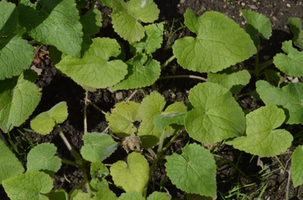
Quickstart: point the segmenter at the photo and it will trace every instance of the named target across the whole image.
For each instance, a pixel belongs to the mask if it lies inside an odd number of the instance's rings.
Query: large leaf
[[[294,186],[295,187],[296,187],[303,184],[303,146],[298,146],[293,153],[292,158],[291,165],[292,163],[292,179]]]
[[[113,90],[130,89],[139,88],[149,86],[151,85],[159,78],[161,70],[161,67],[159,62],[151,58],[145,54],[140,54],[132,58],[127,62],[128,68],[128,73],[126,76],[124,80],[114,86]]]
[[[270,157],[278,155],[283,152],[285,152],[287,148],[291,146],[291,143],[293,139],[292,135],[287,131],[283,129],[275,129],[284,123],[285,119],[285,115],[283,110],[273,105],[262,107],[246,115],[246,136],[240,137],[226,143],[232,145],[236,148],[252,154],[261,156],[266,157]]]
[[[303,48],[303,23],[301,19],[299,18],[289,18],[289,26],[294,36],[294,38],[292,39],[294,43],[297,47]]]
[[[250,10],[241,10],[241,12],[245,18],[247,22],[246,31],[251,37],[257,47],[260,43],[259,35],[264,39],[269,39],[272,33],[271,24],[269,20],[266,16],[263,15]]]
[[[41,113],[32,120],[31,121],[31,128],[38,133],[43,134],[47,134],[51,132],[56,124],[63,123],[67,118],[68,116],[67,105],[65,101],[59,103],[54,106],[48,111]]]
[[[0,80],[2,80],[6,78],[10,78],[14,76],[20,75],[20,73],[24,70],[28,68],[31,63],[33,59],[33,48],[27,41],[22,39],[19,35],[11,35],[3,39],[0,39]]]
[[[200,72],[215,72],[220,71],[230,66],[247,59],[257,52],[253,42],[245,31],[235,22],[223,14],[218,12],[212,11],[207,12],[200,17],[197,17],[192,10],[188,9],[184,15],[186,26],[198,36],[196,38],[190,37],[185,37],[177,40],[173,46],[173,52],[176,57],[178,62],[183,68]]]
[[[240,136],[244,134],[245,126],[245,121],[244,114],[242,110],[235,100],[230,92],[224,87],[214,83],[210,83],[201,83],[196,86],[190,90],[189,99],[194,108],[187,113],[185,120],[185,127],[188,132],[190,137],[201,142],[207,143],[209,144],[218,142],[231,137]]]
[[[1,1],[0,4],[0,11],[1,15],[0,22],[0,37],[2,36],[6,36],[13,33],[16,29],[18,21],[18,13],[15,4],[5,1]]]
[[[127,73],[127,65],[120,60],[109,60],[110,57],[115,57],[119,55],[121,51],[118,43],[115,39],[103,38],[95,38],[87,51],[86,51],[81,59],[76,58],[71,56],[66,56],[57,64],[57,68],[62,72],[73,79],[77,83],[84,87],[99,88],[105,88],[113,85],[117,83],[122,80]]]
[[[84,31],[86,34],[93,35],[98,33],[99,32],[102,25],[101,20],[102,22],[102,18],[101,13],[98,9],[90,9],[85,15],[81,16],[81,18],[80,20],[83,26]]]
[[[8,196],[11,200],[26,199],[48,200],[48,198],[45,194],[49,193],[53,187],[53,181],[51,177],[43,172],[34,171],[30,171],[20,175],[3,181],[3,186]]]
[[[116,185],[121,187],[126,191],[136,191],[140,193],[142,193],[148,181],[149,177],[149,166],[147,161],[144,156],[139,153],[135,152],[134,152],[130,154],[129,154],[127,159],[127,163],[123,161],[119,161],[113,164],[110,168],[110,174],[111,174]]]
[[[189,193],[199,194],[205,196],[216,197],[216,166],[215,162],[214,157],[210,152],[201,146],[196,144],[191,144],[184,147],[181,155],[175,153],[168,158],[165,165],[166,167],[167,175],[176,186],[180,189]]]
[[[113,6],[112,21],[114,30],[123,38],[128,41],[133,42],[141,40],[144,36],[145,31],[143,27],[139,22],[140,21],[145,23],[149,23],[153,22],[158,19],[159,11],[156,4],[151,0],[132,0],[125,2],[122,0],[112,0]]]
[[[84,144],[81,149],[81,154],[83,157],[85,159],[92,162],[100,162],[102,161],[108,157],[117,149],[118,143],[115,142],[110,135],[102,133],[92,132],[94,133],[87,133],[87,134],[83,136]]]
[[[57,148],[51,143],[42,143],[31,149],[27,156],[27,171],[42,171],[50,175],[52,175],[58,171],[60,169],[61,165],[61,159],[58,157],[53,155],[56,153]]]
[[[16,176],[24,171],[24,169],[21,163],[16,157],[9,149],[4,142],[0,139],[0,181],[0,185],[1,185],[3,180]]]
[[[38,88],[34,82],[37,78],[37,74],[31,70],[27,70],[18,77],[14,77],[0,82],[1,87],[0,88],[0,127],[4,132],[8,132],[15,126],[19,126],[26,121],[35,109],[40,101],[41,97],[41,93],[40,93]]]
[[[299,51],[292,47],[292,41],[286,41],[282,43],[282,49],[287,55],[280,53],[275,56],[273,62],[277,68],[291,76],[297,76],[295,77],[303,76],[303,70],[302,66],[303,62],[303,52],[299,52]]]
[[[39,0],[35,10],[31,5],[21,3],[19,6],[20,18],[19,18],[21,25],[25,26],[30,36],[32,36],[35,40],[45,44],[51,44],[57,47],[61,51],[65,53],[73,56],[80,57],[81,46],[83,33],[82,32],[82,26],[80,22],[79,12],[76,8],[75,0],[50,0]]]
[[[303,113],[303,83],[291,83],[288,85],[280,89],[275,87],[271,85],[268,82],[261,80],[256,83],[258,93],[266,105],[276,105],[284,110],[286,117],[286,123],[289,124],[299,124],[299,123],[303,124],[303,117],[302,119]]]

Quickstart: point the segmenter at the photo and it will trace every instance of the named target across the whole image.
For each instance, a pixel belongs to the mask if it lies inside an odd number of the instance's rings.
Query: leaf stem
[[[60,136],[64,142],[71,154],[73,155],[72,152],[72,148],[70,144],[66,138],[58,124],[56,122],[55,126],[57,130],[58,131]]]
[[[88,98],[88,91],[86,88],[85,95],[84,112],[84,135],[88,134],[87,133],[87,117],[86,112],[87,114],[87,106],[88,100],[87,102]]]
[[[91,191],[89,182],[87,174],[86,166],[86,162],[84,163],[83,164],[81,168],[82,172],[83,172],[83,176],[85,181],[85,185],[88,193],[90,196],[91,198],[92,196],[92,192]]]
[[[175,75],[173,76],[166,76],[158,78],[161,79],[178,78],[189,78],[201,80],[206,82],[207,80],[208,79],[199,76],[191,75]]]
[[[61,162],[65,164],[76,166],[77,166],[79,165],[75,162],[65,159],[61,159]]]
[[[161,65],[161,69],[162,69],[166,66],[173,60],[177,57],[174,55],[172,56],[166,61]]]

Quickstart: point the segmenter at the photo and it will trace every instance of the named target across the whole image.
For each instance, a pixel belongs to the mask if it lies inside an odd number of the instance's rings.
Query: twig
[[[64,142],[68,149],[71,153],[73,156],[72,152],[72,148],[70,144],[63,133],[60,127],[58,126],[60,125],[55,124],[55,126],[58,131],[60,136]]]
[[[105,114],[107,113],[102,110],[96,105],[88,99],[87,98],[88,103],[89,103],[94,107],[105,115],[107,115]]]
[[[88,96],[88,92],[87,88],[85,92],[85,96],[84,111],[84,135],[87,134],[87,117],[86,112],[87,114],[87,108]]]
[[[126,101],[128,102],[136,93],[138,90],[136,90],[129,96],[131,97],[128,97]]]
[[[178,78],[187,78],[198,79],[206,82],[208,80],[206,79],[205,78],[193,75],[176,75],[174,76],[166,76],[158,78],[161,79]]]

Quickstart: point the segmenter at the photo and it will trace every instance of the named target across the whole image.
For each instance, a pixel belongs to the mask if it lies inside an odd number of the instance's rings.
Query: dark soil
[[[238,23],[241,27],[245,28],[245,18],[240,14],[239,9],[250,9],[267,16],[271,21],[273,30],[272,37],[267,41],[262,41],[260,49],[260,62],[271,59],[276,53],[281,52],[282,42],[293,38],[288,26],[288,18],[297,17],[303,19],[303,0],[209,0],[155,0],[160,10],[160,16],[158,22],[164,21],[166,30],[164,34],[163,47],[154,54],[154,58],[162,63],[172,56],[172,45],[176,39],[192,34],[188,29],[182,29],[171,35],[169,31],[171,27],[176,31],[184,21],[183,15],[188,7],[196,12],[200,11],[200,15],[210,10],[217,11],[225,14]],[[287,186],[290,164],[290,154],[281,155],[276,158],[259,158],[234,149],[227,145],[220,145],[214,149],[218,166],[217,171],[217,199],[241,199],[246,195],[256,200],[265,184],[266,186],[261,199],[286,199],[287,191],[289,199],[303,199],[302,186],[294,188],[291,181]],[[69,117],[61,126],[63,132],[74,148],[78,151],[83,144],[82,138],[84,128],[83,115],[85,91],[70,79],[59,74],[51,60],[47,59],[38,64],[33,62],[34,66],[43,70],[36,83],[42,90],[43,95],[40,103],[30,119],[34,116],[49,109],[60,101],[66,101],[68,105]],[[143,88],[144,94],[149,94],[153,89],[157,89],[165,98],[169,104],[175,101],[187,103],[188,90],[201,81],[191,79],[166,79],[157,81],[153,87]],[[94,92],[89,92],[89,99],[105,112],[110,111],[114,104],[128,98],[135,90],[112,92],[108,89],[100,89]],[[82,172],[76,168],[63,164],[59,172],[53,176],[54,182],[54,189],[61,188],[68,192],[75,186],[83,181]],[[24,131],[25,135],[35,144],[46,142],[54,143],[58,149],[58,156],[69,159],[73,159],[55,129],[51,134],[44,136],[30,132]],[[108,127],[103,114],[89,104],[87,110],[88,132],[102,132]],[[160,184],[165,178],[164,184],[166,189],[162,192],[168,192],[172,198],[186,198],[186,193],[176,188],[165,175],[166,174],[163,162],[155,173],[154,180]],[[113,37],[122,42],[124,41],[114,33],[108,16],[111,12],[109,8],[104,7],[100,4],[98,8],[102,11],[103,25],[99,36]],[[162,71],[162,76],[177,74],[194,74],[203,75],[185,70],[174,61]],[[193,142],[184,131],[166,153],[180,152],[184,143]],[[239,104],[245,109],[253,110],[263,105],[251,96],[239,99]],[[104,163],[111,164],[119,160],[125,160],[127,153],[121,147],[108,159]],[[19,132],[15,129],[10,134],[15,135],[18,140],[22,141],[22,145],[26,148],[29,144],[24,142]],[[238,65],[253,68],[254,58]],[[302,126],[295,126],[289,131],[294,135],[302,130]],[[138,91],[132,100],[140,102],[144,95]],[[0,200],[8,199],[1,186],[0,191]],[[255,90],[253,85],[248,85],[242,92]],[[118,195],[123,191],[111,185],[111,187]],[[29,120],[20,129],[26,128],[30,129]],[[147,151],[142,153],[146,155]],[[286,168],[284,170],[281,164]]]

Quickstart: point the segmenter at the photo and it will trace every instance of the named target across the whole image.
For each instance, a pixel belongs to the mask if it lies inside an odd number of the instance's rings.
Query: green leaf
[[[136,191],[129,191],[125,193],[120,194],[122,195],[117,199],[120,200],[131,200],[129,199],[134,200],[145,200],[143,196],[141,195],[143,194],[141,194]]]
[[[186,117],[187,108],[183,103],[179,102],[175,102],[166,108],[164,112],[161,113],[161,114],[154,117],[154,121],[153,122],[156,127],[158,131],[162,132],[168,125],[173,124],[184,125],[185,115]]]
[[[284,110],[286,117],[286,123],[289,124],[303,124],[303,95],[302,97],[303,89],[303,84],[301,83],[291,83],[288,85],[280,89],[273,86],[268,83],[268,82],[260,80],[256,82],[257,91],[261,98],[267,106],[268,105],[276,105]]]
[[[282,125],[285,120],[285,116],[283,110],[273,105],[262,107],[246,115],[246,136],[240,137],[226,143],[232,145],[236,148],[252,154],[261,156],[266,157],[270,157],[278,155],[281,153],[286,151],[288,147],[290,147],[293,139],[292,135],[287,131],[283,129],[275,129]]]
[[[86,51],[81,59],[76,58],[71,56],[66,56],[57,64],[57,68],[63,73],[70,77],[77,83],[82,86],[86,87],[97,88],[105,88],[113,85],[117,83],[122,80],[127,73],[127,65],[120,60],[109,60],[110,57],[117,57],[120,53],[120,46],[115,39],[103,38],[95,38],[87,51]]]
[[[109,121],[109,126],[113,133],[114,133],[121,137],[132,135],[137,132],[137,128],[132,124],[136,121],[140,121],[141,120],[138,113],[139,104],[131,101],[127,102],[124,101],[119,103],[115,104],[115,108],[111,110],[111,114],[107,113],[106,116],[106,120]]]
[[[118,199],[115,194],[114,192],[107,188],[108,189],[100,189],[97,193],[94,199],[95,200],[114,200]]]
[[[161,23],[157,24],[153,24],[145,26],[144,27],[146,35],[145,36],[140,42],[134,42],[130,43],[130,50],[133,54],[134,55],[144,53],[149,54],[153,53],[158,49],[160,48],[163,40],[163,35],[164,23]]]
[[[160,12],[153,0],[132,0],[125,2],[122,0],[113,0],[112,3],[113,4],[112,21],[114,30],[123,38],[128,41],[133,42],[141,40],[144,36],[145,31],[143,27],[139,21],[146,23],[151,23],[158,19],[159,12]]]
[[[213,73],[209,73],[207,79],[208,82],[216,83],[220,85],[221,85],[229,90],[233,93],[237,92],[238,91],[246,85],[248,84],[251,77],[249,72],[246,70],[236,70],[234,71],[229,68],[215,74]]]
[[[293,40],[294,44],[298,47],[303,48],[303,23],[301,19],[299,18],[289,18],[289,23],[288,21],[290,29],[294,36],[292,40]]]
[[[302,146],[298,146],[293,153],[292,158],[291,164],[292,166],[292,179],[294,187],[296,187],[303,184],[303,146],[301,145]]]
[[[164,107],[166,102],[165,101],[164,97],[163,97],[158,93],[151,93],[150,95],[143,99],[140,106],[138,111],[140,115],[143,119],[138,131],[138,136],[140,136],[142,142],[142,146],[145,148],[150,148],[156,145],[158,142],[161,135],[161,132],[157,130],[154,124],[153,125],[154,117],[160,114]]]
[[[216,166],[215,162],[214,157],[210,152],[201,146],[196,144],[191,144],[184,147],[181,155],[175,153],[167,158],[167,162],[165,164],[167,175],[176,186],[178,188],[188,193],[200,194],[205,196],[216,197]]]
[[[58,189],[56,190],[50,194],[49,199],[50,200],[68,200],[69,198],[68,199],[68,194],[62,189]]]
[[[92,164],[91,162],[90,173],[90,174],[92,178],[90,182],[90,186],[93,194],[96,195],[97,192],[101,190],[99,189],[104,189],[109,188],[109,186],[106,179],[104,179],[104,177],[109,175],[109,171],[105,165],[103,163],[99,162],[93,162]]]
[[[24,72],[18,77],[14,77],[0,82],[1,87],[0,88],[0,128],[4,131],[2,132],[7,132],[11,130],[14,126],[19,126],[26,121],[35,109],[40,101],[41,97],[41,93],[35,83],[34,83],[38,75],[32,70],[28,70]]]
[[[156,192],[154,192],[150,195],[148,196],[147,200],[170,200],[170,199],[166,193],[160,192],[154,191]]]
[[[53,129],[55,125],[56,124],[63,123],[67,118],[68,116],[67,105],[65,101],[59,103],[54,106],[48,111],[41,113],[38,115],[32,120],[31,121],[31,128],[36,132],[45,135],[45,134],[49,134]]]
[[[80,57],[80,54],[83,34],[82,31],[82,26],[79,20],[80,19],[78,10],[76,9],[76,5],[74,0],[51,0],[53,1],[45,0],[39,0],[35,10],[32,6],[26,5],[21,3],[19,6],[20,18],[19,17],[20,22],[26,29],[29,35],[33,37],[35,40],[45,44],[50,44],[55,46],[61,51],[65,53],[76,57]]]
[[[19,35],[11,35],[3,39],[0,39],[0,64],[1,68],[0,69],[0,80],[2,80],[6,78],[10,78],[21,74],[23,70],[27,69],[31,63],[33,59],[33,48],[27,41],[22,39]]]
[[[83,136],[84,146],[82,146],[81,150],[81,154],[83,157],[85,159],[92,162],[100,162],[102,161],[108,157],[117,149],[118,143],[115,142],[110,135],[109,135],[102,133],[92,132],[94,133],[87,133],[87,134]]]
[[[176,57],[178,62],[183,68],[199,72],[215,72],[220,71],[237,63],[247,59],[257,52],[256,48],[249,36],[238,24],[223,14],[215,11],[211,11],[207,12],[200,17],[197,17],[192,10],[188,9],[184,15],[185,21],[185,25],[198,36],[196,38],[190,37],[185,37],[177,40],[173,46],[173,52]]]
[[[42,171],[50,175],[52,175],[58,171],[60,169],[61,165],[61,159],[58,157],[53,155],[56,153],[57,149],[54,145],[55,144],[47,143],[42,143],[31,149],[27,156],[27,171]]]
[[[2,183],[6,193],[11,200],[24,199],[48,200],[48,196],[43,195],[49,193],[53,187],[53,181],[50,176],[44,173],[44,172],[35,171],[31,171],[9,179],[4,180]]]
[[[13,33],[16,30],[18,21],[18,12],[16,8],[15,4],[5,1],[1,1],[0,4],[0,11],[1,15],[0,22],[0,37],[2,36],[6,36]]]
[[[83,193],[82,191],[80,192],[79,192],[71,199],[74,200],[91,200],[93,199],[89,197],[91,196],[87,193]]]
[[[149,166],[147,161],[144,156],[139,153],[133,152],[129,154],[127,159],[127,163],[123,161],[119,161],[113,164],[110,168],[110,173],[113,179],[115,184],[120,187],[121,187],[127,192],[132,190],[137,192],[142,193],[148,181],[149,177]]]
[[[215,143],[231,137],[240,136],[244,134],[245,126],[245,121],[244,114],[242,110],[229,91],[224,87],[214,83],[210,83],[201,83],[196,86],[190,90],[189,99],[194,108],[187,113],[185,120],[185,127],[190,137],[198,141],[209,144]]]
[[[253,41],[254,41],[256,47],[257,46],[260,44],[259,34],[263,39],[268,39],[271,37],[272,33],[271,24],[268,18],[265,16],[256,12],[249,10],[240,10],[240,11],[243,15],[245,18],[247,22],[246,31],[250,36]]]
[[[3,140],[0,139],[0,181],[0,185],[1,185],[3,180],[8,179],[22,173],[24,170],[23,166],[22,165],[16,157],[9,149],[3,141]]]
[[[84,31],[84,33],[91,35],[97,34],[102,26],[101,20],[102,22],[102,17],[101,12],[97,9],[90,9],[85,15],[81,16],[80,21],[82,24]]]
[[[150,58],[146,54],[142,54],[136,56],[132,58],[127,62],[128,68],[128,73],[125,78],[120,83],[116,84],[113,88],[114,91],[118,90],[127,89],[131,89],[144,87],[152,85],[155,81],[159,78],[161,70],[161,67],[159,62],[155,60]]]
[[[299,52],[299,51],[292,47],[292,42],[290,41],[286,41],[282,43],[282,50],[289,55],[282,54],[284,53],[279,53],[275,56],[274,57],[273,62],[277,68],[291,76],[297,76],[295,77],[303,76],[303,71],[302,67],[303,61],[303,52]]]

